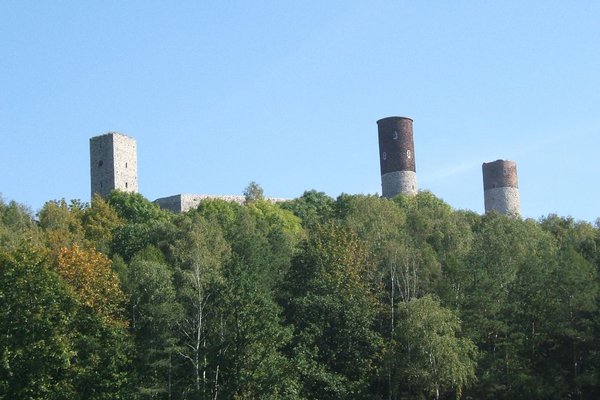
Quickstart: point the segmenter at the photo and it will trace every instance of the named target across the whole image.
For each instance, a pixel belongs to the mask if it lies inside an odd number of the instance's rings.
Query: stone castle
[[[383,197],[393,197],[398,194],[415,195],[418,190],[416,172],[415,154],[413,138],[413,120],[405,117],[388,117],[377,121],[378,129],[382,190]],[[494,211],[506,215],[516,216],[520,215],[520,202],[519,195],[516,162],[507,160],[495,160],[497,161],[482,164],[484,191],[484,205],[486,213]]]
[[[414,145],[413,138],[413,119],[405,117],[387,117],[377,121],[382,189],[383,197],[391,198],[399,194],[414,195],[418,193]],[[115,189],[127,192],[138,193],[137,164],[137,153],[136,142],[134,138],[115,132],[90,138],[91,195],[97,193],[104,197]],[[520,215],[520,204],[516,163],[507,159],[482,164],[483,175],[485,212],[495,212],[515,216]],[[176,213],[182,213],[194,208],[204,199],[215,198],[241,203],[245,201],[245,196],[220,196],[201,194],[178,194],[154,200],[160,207]],[[283,201],[286,199],[266,198],[273,202]]]
[[[137,164],[137,148],[135,139],[117,132],[110,132],[90,139],[90,163],[91,185],[91,196],[98,194],[105,198],[113,190],[118,190],[134,193],[138,193]],[[219,199],[242,204],[245,200],[245,196],[237,195],[178,194],[154,200],[154,202],[162,208],[177,213],[181,213],[197,207],[203,199]],[[285,199],[269,197],[265,199],[272,202],[286,201]]]
[[[508,160],[495,160],[497,161],[482,164],[484,188],[484,200],[486,213],[491,211],[495,211],[499,213],[516,216],[520,214],[520,203],[516,163]]]
[[[91,196],[97,193],[104,197],[108,195],[110,191],[116,189],[129,192],[138,192],[137,171],[137,151],[135,139],[118,133],[111,132],[100,136],[94,137],[90,139],[90,161],[91,183]]]

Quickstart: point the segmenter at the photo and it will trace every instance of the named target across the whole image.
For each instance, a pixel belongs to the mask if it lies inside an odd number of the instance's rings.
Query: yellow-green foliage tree
[[[82,222],[85,234],[85,238],[94,245],[94,247],[105,254],[109,253],[110,246],[115,230],[122,226],[124,222],[115,209],[110,206],[110,204],[97,194],[92,198],[91,206],[85,209],[82,215]]]
[[[114,322],[123,321],[122,315],[125,296],[121,288],[118,276],[110,267],[111,262],[106,256],[94,249],[82,249],[76,245],[70,248],[62,248],[59,253],[56,268],[59,274],[74,290],[82,304],[90,308],[100,315]]]
[[[72,201],[69,205],[64,199],[57,201],[50,201],[46,202],[38,214],[39,220],[39,225],[45,233],[46,241],[47,245],[55,256],[61,248],[84,243],[84,230],[81,224],[81,217],[83,213],[84,205],[77,201]]]
[[[125,296],[121,288],[117,274],[110,269],[110,260],[95,249],[83,249],[77,246],[60,249],[55,265],[55,270],[72,289],[79,305],[74,327],[76,334],[74,338],[75,355],[71,361],[77,371],[75,385],[77,394],[83,399],[131,399],[130,388],[131,382],[129,369],[131,342],[127,329],[128,322],[124,317],[124,308]]]

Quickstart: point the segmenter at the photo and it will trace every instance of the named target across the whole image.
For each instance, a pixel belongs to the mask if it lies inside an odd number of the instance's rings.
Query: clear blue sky
[[[393,115],[413,117],[419,188],[430,190],[456,208],[483,212],[482,162],[503,158],[517,161],[523,216],[537,218],[550,213],[593,221],[600,216],[600,162],[596,156],[600,148],[600,2],[596,1],[231,1],[32,1],[0,0],[0,191],[5,200],[15,200],[37,210],[48,200],[59,198],[89,200],[89,137],[115,130],[137,138],[140,192],[150,199],[181,193],[240,194],[251,180],[260,183],[268,196],[294,198],[313,188],[335,197],[342,193],[381,193],[376,120]]]

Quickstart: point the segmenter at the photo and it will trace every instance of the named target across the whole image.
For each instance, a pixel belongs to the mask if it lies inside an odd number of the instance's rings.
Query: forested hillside
[[[89,206],[78,201],[50,201],[35,215],[17,203],[0,200],[0,399],[455,399],[600,399],[600,332],[598,302],[600,255],[600,231],[596,226],[553,215],[537,221],[456,211],[429,192],[390,200],[374,196],[342,195],[336,199],[311,190],[298,199],[274,205],[251,193],[244,205],[215,200],[204,201],[197,209],[178,216],[161,210],[140,195],[114,192],[106,199],[95,197]]]

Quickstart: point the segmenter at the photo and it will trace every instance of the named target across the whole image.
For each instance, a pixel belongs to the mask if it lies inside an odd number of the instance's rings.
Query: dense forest
[[[262,199],[260,187],[250,185],[243,205],[210,199],[182,215],[165,212],[139,194],[113,192],[106,200],[96,196],[89,205],[78,201],[49,201],[35,216],[21,204],[0,200],[0,399],[456,399],[600,399],[600,319],[598,305],[600,254],[599,226],[553,215],[535,221],[455,210],[429,192],[387,199],[376,196],[342,195],[335,199],[311,190],[295,200],[274,204]]]

